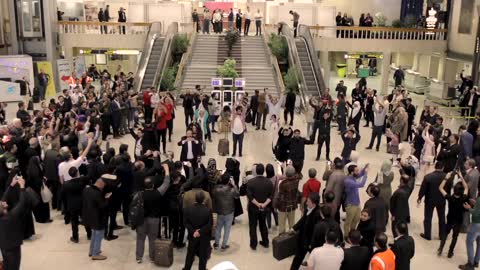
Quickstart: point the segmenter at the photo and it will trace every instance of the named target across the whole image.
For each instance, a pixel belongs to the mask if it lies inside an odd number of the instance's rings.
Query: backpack
[[[144,222],[144,204],[143,191],[140,191],[135,194],[130,205],[129,213],[130,227],[135,231],[136,227],[142,225]]]

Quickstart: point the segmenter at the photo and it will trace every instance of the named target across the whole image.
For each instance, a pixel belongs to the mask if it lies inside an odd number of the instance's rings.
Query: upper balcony
[[[444,53],[447,49],[447,29],[400,28],[386,27],[346,27],[324,26],[309,26],[311,32],[314,39],[316,49],[321,51],[370,52],[381,52],[386,51],[395,52]]]

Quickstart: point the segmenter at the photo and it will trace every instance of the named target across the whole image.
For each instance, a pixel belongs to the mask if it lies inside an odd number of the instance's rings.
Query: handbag
[[[252,112],[251,110],[248,110],[247,114],[245,118],[245,122],[247,123],[251,123],[253,119]]]
[[[50,189],[43,183],[41,189],[40,194],[43,202],[45,203],[49,203],[52,199],[53,195]]]

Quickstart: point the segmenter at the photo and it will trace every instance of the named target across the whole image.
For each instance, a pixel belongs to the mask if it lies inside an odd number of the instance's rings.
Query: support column
[[[43,1],[43,14],[45,38],[46,54],[47,61],[51,62],[54,78],[58,78],[57,63],[58,56],[57,47],[57,42],[58,32],[57,25],[56,0],[51,0],[47,1]],[[56,92],[60,92],[60,84],[59,79],[55,79],[55,86]]]
[[[19,42],[17,34],[17,27],[18,27],[16,18],[15,13],[16,7],[15,5],[16,1],[8,1],[9,16],[10,26],[10,38],[11,48],[9,51],[10,54],[19,54]]]
[[[381,87],[380,91],[382,95],[384,95],[388,93],[388,85],[389,75],[391,60],[392,53],[390,52],[385,52],[383,53],[382,70]]]
[[[441,55],[439,59],[437,74],[437,79],[440,81],[444,81],[445,67],[445,62],[446,58],[445,55]]]
[[[477,22],[478,20],[476,37],[475,41],[474,54],[472,66],[472,78],[474,85],[478,85],[479,83],[479,75],[480,55],[480,17],[477,17]]]
[[[415,52],[414,55],[412,67],[413,72],[414,71],[418,71],[418,65],[420,57],[419,53]]]
[[[325,85],[328,89],[329,86],[330,74],[329,52],[327,51],[322,51],[320,54],[320,67],[324,68],[323,69],[323,77],[325,84]]]

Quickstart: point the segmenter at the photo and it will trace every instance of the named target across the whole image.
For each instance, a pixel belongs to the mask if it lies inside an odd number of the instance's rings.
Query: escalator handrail
[[[288,24],[280,21],[279,26],[281,26],[281,34],[286,37],[289,49],[289,62],[293,64],[294,69],[300,74],[299,89],[301,99],[304,109],[308,108],[306,101],[305,90],[308,90],[306,84],[306,80],[302,71],[301,72],[301,67],[300,58],[298,54],[298,50],[296,46],[294,37],[292,32]]]
[[[303,25],[303,24],[298,26],[298,36],[302,37],[305,41],[307,46],[307,50],[309,53],[311,57],[310,59],[312,63],[314,68],[314,72],[318,80],[319,93],[321,96],[322,92],[326,90],[326,87],[322,72],[320,67],[319,62],[317,55],[315,51],[315,46],[310,30],[309,26]]]
[[[159,22],[153,22],[150,27],[146,39],[144,49],[143,48],[141,59],[139,64],[137,70],[134,82],[135,82],[134,88],[135,92],[139,92],[144,89],[141,89],[143,82],[146,70],[152,51],[155,41],[160,35],[162,31],[162,24]]]
[[[156,88],[157,92],[160,90],[161,81],[163,78],[163,73],[166,68],[171,60],[171,44],[175,35],[178,33],[178,22],[174,22],[169,25],[165,38],[163,45],[162,50],[157,68],[155,74],[153,82],[153,86]]]
[[[315,86],[319,95],[320,96],[321,96],[321,92],[319,84],[319,80],[318,80],[313,61],[312,56],[308,47],[308,45],[304,37],[298,37],[297,35],[297,39],[301,41],[305,44],[306,51],[308,55],[309,63],[310,61],[310,66],[312,70],[314,77],[315,82]],[[307,90],[311,90],[310,89],[306,86]],[[306,82],[304,83],[306,84]],[[302,71],[303,73],[303,70]]]

